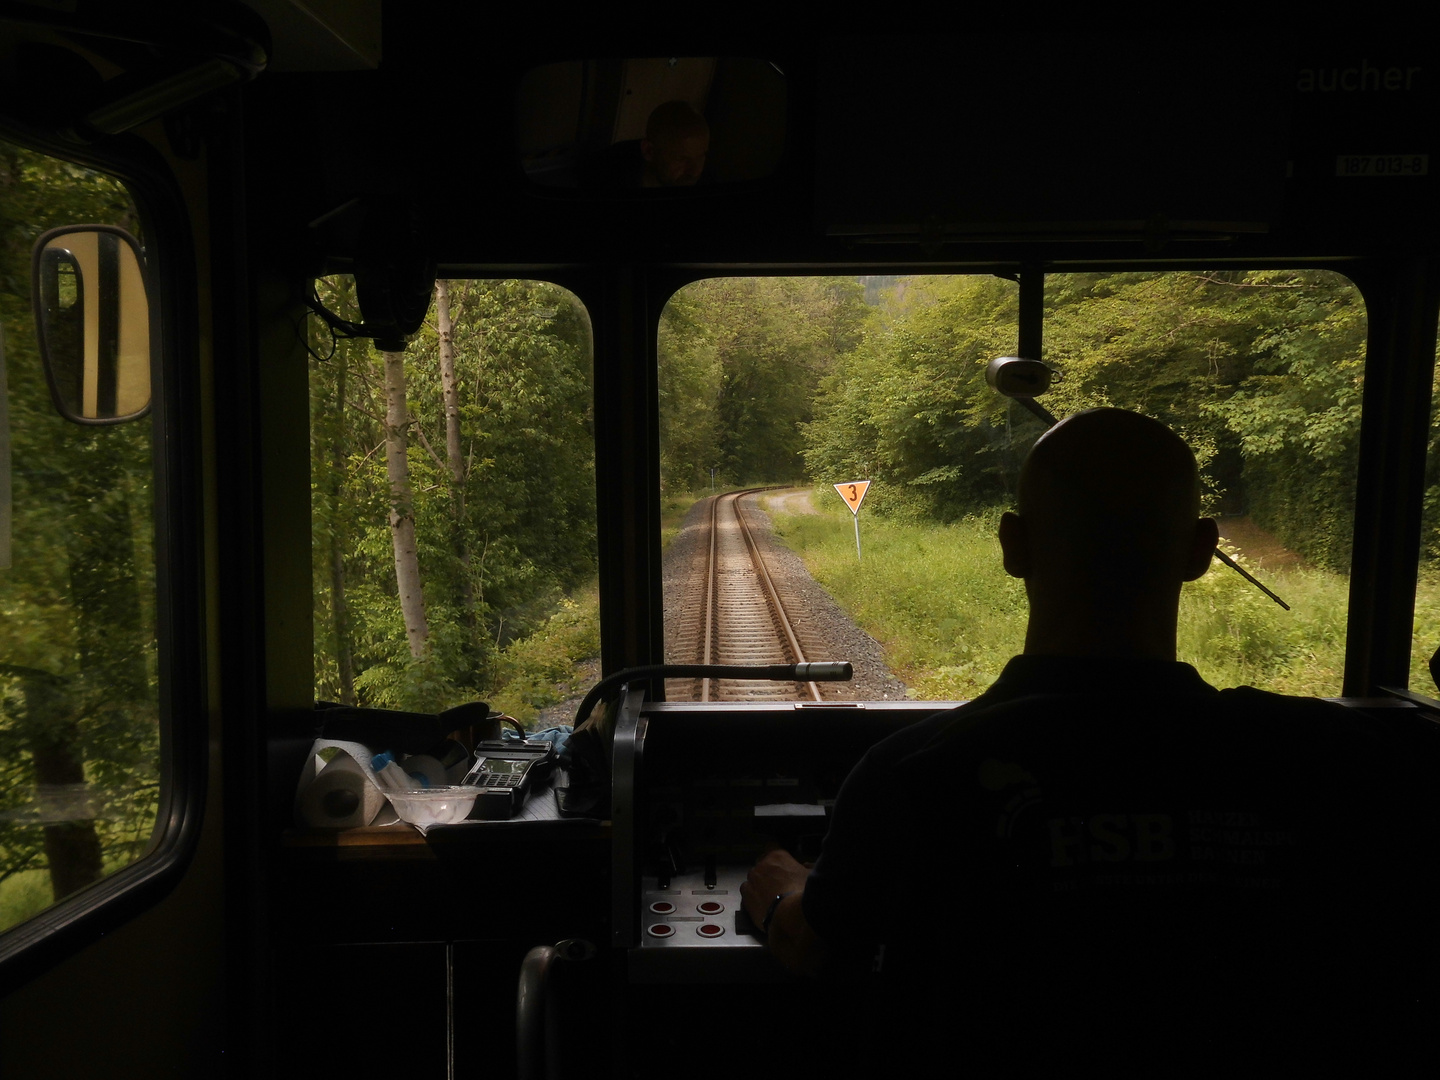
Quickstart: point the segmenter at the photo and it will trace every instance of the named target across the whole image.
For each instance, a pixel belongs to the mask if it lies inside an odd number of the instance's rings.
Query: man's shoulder
[[[1076,658],[1022,657],[1015,658],[986,693],[961,706],[939,712],[876,745],[874,765],[907,768],[926,758],[943,758],[1008,747],[1062,746],[1141,738],[1146,744],[1197,747],[1209,744],[1244,745],[1253,750],[1268,744],[1283,746],[1295,739],[1312,743],[1317,750],[1343,742],[1385,741],[1386,729],[1358,711],[1331,700],[1280,694],[1251,687],[1216,690],[1187,663],[1150,661],[1093,663]]]
[[[1327,758],[1345,763],[1346,770],[1370,768],[1387,773],[1396,784],[1404,777],[1426,774],[1423,786],[1429,789],[1428,777],[1440,764],[1440,728],[1424,719],[1422,713],[1406,708],[1369,709],[1331,699],[1285,695],[1246,686],[1220,691],[1219,696],[1229,718],[1277,744],[1288,739],[1287,748],[1297,762]]]
[[[1158,743],[1245,745],[1254,751],[1268,744],[1284,746],[1294,739],[1310,745],[1316,753],[1343,743],[1359,745],[1394,741],[1395,730],[1354,708],[1323,698],[1288,695],[1246,686],[1216,690],[1186,663],[1140,660],[1101,661],[1068,657],[1020,656],[1013,659],[987,691],[970,702],[934,713],[878,743],[866,758],[869,770],[908,767],[923,758],[984,750],[992,745],[1041,744],[1053,738],[1065,745],[1084,737],[1124,737],[1149,731]]]
[[[872,768],[883,768],[888,767],[906,758],[930,744],[938,735],[953,726],[958,718],[973,711],[981,703],[979,699],[958,706],[939,710],[887,736],[875,744],[865,756],[864,764]]]
[[[1283,694],[1250,686],[1241,686],[1221,689],[1216,696],[1216,708],[1255,715],[1260,718],[1269,717],[1321,723],[1364,723],[1364,718],[1351,709],[1337,702],[1323,698]]]

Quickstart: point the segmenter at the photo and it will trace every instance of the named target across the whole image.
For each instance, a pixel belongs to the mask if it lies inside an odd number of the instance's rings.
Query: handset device
[[[505,740],[496,739],[477,742],[475,750],[476,762],[461,783],[482,789],[469,816],[472,819],[495,820],[508,818],[517,813],[537,782],[549,776],[556,762],[554,743]]]

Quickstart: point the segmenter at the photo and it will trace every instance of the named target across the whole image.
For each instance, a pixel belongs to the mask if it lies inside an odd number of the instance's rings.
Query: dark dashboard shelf
[[[425,836],[412,826],[399,821],[389,825],[344,829],[287,829],[282,833],[281,846],[286,852],[314,854],[337,859],[440,859],[451,849],[513,842],[527,843],[581,840],[610,840],[611,822],[598,818],[563,818],[558,811],[558,792],[563,789],[565,778],[562,772],[559,785],[547,782],[537,789],[514,818],[496,821],[468,821],[451,825],[433,826]]]

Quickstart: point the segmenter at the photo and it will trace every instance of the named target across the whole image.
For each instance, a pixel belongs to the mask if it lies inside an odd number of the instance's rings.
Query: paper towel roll
[[[364,826],[375,820],[382,810],[391,810],[387,798],[365,774],[364,769],[352,756],[342,751],[336,755],[301,792],[296,814],[303,827],[344,828]]]

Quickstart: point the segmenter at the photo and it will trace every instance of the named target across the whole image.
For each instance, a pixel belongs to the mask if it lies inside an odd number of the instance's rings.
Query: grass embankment
[[[540,710],[586,692],[598,676],[599,637],[598,584],[594,581],[562,598],[556,611],[530,635],[514,641],[502,651],[496,662],[496,682],[486,698],[491,708],[509,714],[533,730]],[[586,662],[596,658],[595,671]]]
[[[819,514],[776,515],[777,533],[803,557],[813,576],[883,645],[890,668],[922,699],[969,699],[984,690],[1023,643],[1027,609],[1022,583],[1003,574],[996,532],[999,509],[950,525],[898,523],[861,514],[863,563],[857,564],[852,516],[818,490],[812,498]],[[1253,685],[1282,692],[1328,696],[1341,693],[1349,580],[1327,571],[1295,567],[1269,572],[1249,567],[1292,606],[1288,613],[1231,571],[1217,564],[1199,581],[1186,586],[1181,599],[1179,658],[1192,664],[1216,686]],[[1437,586],[1433,606],[1440,617],[1440,590]]]
[[[598,583],[594,580],[562,599],[556,611],[533,633],[508,645],[498,660],[495,686],[487,698],[492,707],[511,715],[533,730],[542,709],[584,694],[599,677],[600,638],[599,633]],[[662,546],[668,547],[680,530],[685,514],[702,495],[685,493],[666,497],[662,503]]]
[[[661,513],[661,528],[662,550],[668,549],[671,544],[679,533],[685,517],[696,502],[712,494],[706,490],[699,493],[682,493],[662,496]]]
[[[48,870],[41,869],[19,872],[0,882],[0,930],[5,930],[40,913],[53,903],[53,893]]]
[[[4,931],[41,913],[55,902],[49,869],[41,868],[17,872],[0,881],[0,931]],[[108,858],[104,861],[102,877],[106,877],[130,864],[134,859],[128,853]]]

